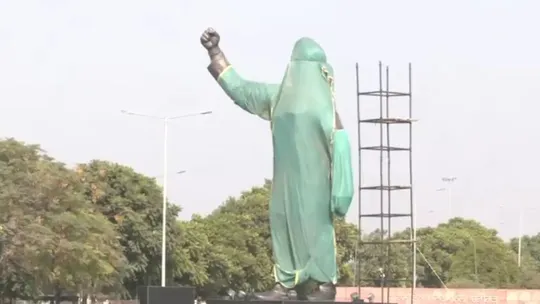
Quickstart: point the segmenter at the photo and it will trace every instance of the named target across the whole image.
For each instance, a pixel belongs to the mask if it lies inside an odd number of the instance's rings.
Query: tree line
[[[0,140],[0,298],[35,299],[45,295],[58,298],[69,293],[85,296],[106,295],[112,298],[133,298],[139,285],[159,285],[161,269],[161,218],[162,190],[155,179],[136,172],[132,168],[111,162],[96,160],[70,168],[51,157],[37,145],[31,145],[12,139]],[[268,206],[271,181],[266,181],[263,185],[254,187],[236,197],[229,198],[208,216],[194,215],[190,221],[178,220],[180,207],[171,203],[168,208],[167,227],[167,285],[194,285],[202,297],[214,295],[226,288],[258,291],[273,286],[271,245],[268,218]],[[417,229],[418,248],[417,265],[418,286],[431,287],[540,288],[540,235],[523,237],[521,268],[517,264],[517,238],[505,243],[496,232],[473,220],[456,218],[436,226]],[[392,284],[398,286],[409,286],[411,250],[405,245],[393,246],[386,265],[378,248],[358,245],[358,231],[355,225],[336,218],[335,223],[341,285],[363,284],[368,285]],[[381,230],[363,234],[362,240],[380,238]],[[406,230],[395,233],[391,238],[405,238],[410,232]],[[384,271],[392,280],[382,281],[380,266],[387,265]]]

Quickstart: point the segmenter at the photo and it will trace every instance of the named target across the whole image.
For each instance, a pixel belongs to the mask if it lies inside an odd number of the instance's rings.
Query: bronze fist
[[[205,30],[201,36],[200,41],[203,46],[204,47],[208,50],[212,49],[213,48],[218,47],[220,39],[220,37],[218,33],[212,28],[207,28],[209,29]]]

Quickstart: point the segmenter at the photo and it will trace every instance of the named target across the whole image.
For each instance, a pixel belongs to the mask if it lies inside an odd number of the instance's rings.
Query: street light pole
[[[472,243],[474,252],[473,254],[474,268],[475,280],[477,283],[479,282],[478,271],[477,249],[477,246],[476,241],[471,234],[467,233],[465,233],[465,235]]]
[[[458,178],[456,177],[442,177],[442,181],[447,184],[447,187],[446,187],[448,202],[449,216],[450,220],[453,216],[453,212],[452,197],[452,185],[455,181]]]
[[[478,283],[478,271],[477,254],[477,249],[476,242],[470,235],[470,239],[472,240],[474,252],[474,269],[476,282]]]
[[[518,226],[519,224],[518,230],[519,228],[518,241],[518,267],[521,267],[522,244],[523,224],[523,208],[521,207],[519,211],[519,221]]]
[[[163,119],[164,126],[163,143],[163,178],[162,201],[162,232],[161,265],[161,286],[164,287],[166,286],[166,234],[167,212],[167,201],[168,169],[167,171],[168,163],[168,116]]]
[[[167,203],[168,165],[168,123],[173,120],[195,116],[212,114],[212,111],[207,111],[187,114],[176,116],[156,116],[122,110],[121,113],[126,115],[144,117],[156,120],[160,120],[164,123],[163,156],[163,191],[162,195],[163,199],[162,204],[162,230],[161,275],[161,286],[166,287],[166,239],[167,207]],[[183,173],[182,171],[178,173]]]

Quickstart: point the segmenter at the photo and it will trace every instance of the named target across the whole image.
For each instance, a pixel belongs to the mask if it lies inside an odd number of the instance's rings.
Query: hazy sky
[[[170,171],[187,170],[186,174],[170,177],[170,198],[184,208],[181,218],[188,218],[194,213],[208,213],[228,197],[239,193],[271,176],[272,151],[269,124],[238,109],[225,95],[207,72],[208,56],[198,42],[200,33],[210,25],[222,35],[222,47],[231,61],[246,78],[277,83],[282,76],[295,40],[307,35],[320,42],[336,72],[338,107],[355,149],[357,145],[355,63],[359,63],[362,90],[377,90],[377,66],[379,59],[391,67],[391,86],[393,90],[406,90],[407,62],[413,62],[414,117],[419,120],[414,127],[414,177],[418,224],[423,226],[447,219],[449,215],[447,193],[435,191],[442,187],[441,176],[457,176],[452,191],[453,215],[477,218],[486,225],[496,228],[506,237],[518,233],[519,208],[525,208],[524,233],[536,233],[540,227],[537,210],[540,163],[538,153],[540,134],[538,126],[540,70],[538,34],[540,2],[531,0],[423,1],[297,0],[293,1],[115,0],[42,0],[0,0],[0,135],[39,144],[53,156],[69,164],[104,159],[128,165],[147,175],[162,175],[162,126],[159,122],[121,115],[121,109],[156,115],[176,115],[212,109],[215,114],[176,121],[170,127]],[[378,155],[364,157],[363,177],[366,184],[378,184]],[[405,154],[392,156],[393,179],[397,184],[408,175]],[[378,208],[378,194],[363,196],[363,207],[373,211]],[[365,129],[362,133],[363,141],[376,143],[379,137],[377,128]],[[361,101],[363,117],[373,113],[377,100],[367,99]],[[408,140],[407,134],[398,130],[392,139],[394,146]],[[393,209],[408,203],[404,195],[395,195]],[[395,100],[394,115],[401,116],[404,101]],[[357,207],[355,202],[347,218],[356,222]]]

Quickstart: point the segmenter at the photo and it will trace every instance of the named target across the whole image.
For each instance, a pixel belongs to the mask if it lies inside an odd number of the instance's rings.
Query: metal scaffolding
[[[362,282],[377,282],[380,287],[380,298],[375,301],[381,303],[390,303],[390,286],[411,286],[411,303],[413,302],[416,278],[416,230],[414,216],[415,206],[413,202],[412,127],[412,68],[409,63],[408,78],[408,92],[398,92],[390,90],[389,67],[384,67],[379,61],[379,89],[374,91],[360,92],[359,67],[356,63],[357,98],[359,186],[358,201],[358,213],[359,237],[356,266],[358,289],[358,296],[362,298]],[[396,278],[392,272],[392,253],[396,246],[409,248],[410,252],[408,271],[409,278]],[[408,183],[398,185],[392,177],[391,163],[392,153],[408,153],[408,164],[401,167],[400,172],[408,172]],[[363,154],[378,152],[380,159],[378,171],[378,180],[364,176]],[[366,260],[362,253],[374,251],[378,253],[377,257],[379,273],[379,278],[374,278],[373,273],[368,278],[364,272]],[[376,125],[378,130],[377,134],[379,141],[377,145],[362,145],[362,126],[367,124]],[[391,145],[391,131],[397,129],[397,125],[408,126],[408,146]],[[397,99],[408,99],[408,116],[401,118],[391,117],[390,110],[391,103]],[[410,220],[410,226],[408,238],[398,238],[393,235],[393,220],[398,218]],[[372,104],[376,97],[379,102],[379,117],[362,117],[361,97]],[[367,240],[363,239],[364,230],[363,221],[367,218],[377,219],[379,233]],[[378,212],[366,211],[368,204],[373,210],[374,200],[363,197],[366,192],[379,193]],[[395,194],[399,191],[408,191],[407,198],[396,199]],[[404,204],[408,205],[403,212]],[[374,245],[376,248],[367,248]],[[402,209],[398,212],[392,210]]]

